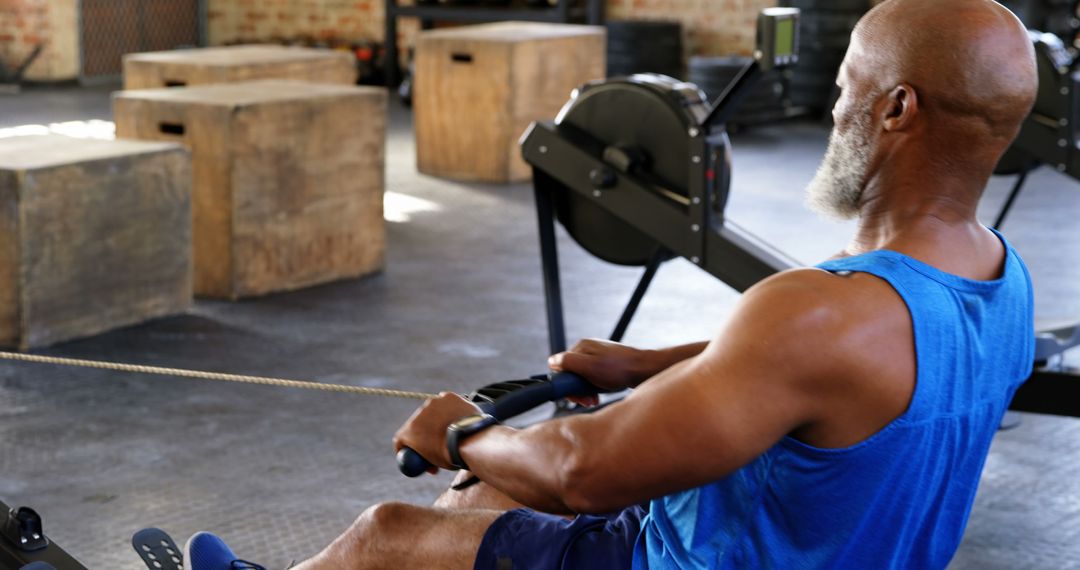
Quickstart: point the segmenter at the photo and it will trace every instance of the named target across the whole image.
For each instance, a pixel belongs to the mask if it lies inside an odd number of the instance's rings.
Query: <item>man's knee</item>
[[[386,502],[371,506],[362,513],[354,522],[350,530],[350,534],[357,535],[366,535],[371,534],[386,535],[391,534],[400,529],[408,527],[410,521],[414,521],[418,512],[422,510],[421,508],[401,502]]]

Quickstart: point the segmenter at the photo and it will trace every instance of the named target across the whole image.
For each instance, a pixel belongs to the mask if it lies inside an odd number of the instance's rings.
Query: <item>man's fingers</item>
[[[578,352],[566,352],[552,356],[549,360],[549,366],[557,372],[573,372],[587,378],[591,375],[589,373],[592,368],[592,356],[576,353]]]
[[[593,395],[591,396],[576,396],[566,397],[567,400],[586,407],[594,407],[599,405],[599,400],[598,396]]]

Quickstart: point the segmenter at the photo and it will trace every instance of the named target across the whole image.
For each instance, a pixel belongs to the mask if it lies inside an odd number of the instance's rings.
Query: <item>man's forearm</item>
[[[570,417],[545,422],[521,430],[503,426],[494,426],[466,440],[460,447],[461,456],[475,475],[514,500],[535,510],[555,514],[572,514],[577,512],[570,489],[573,482],[569,480],[575,461],[574,454],[583,446],[576,425],[583,417]]]
[[[465,440],[459,451],[472,472],[482,480],[518,502],[536,510],[556,514],[570,514],[588,511],[588,496],[574,479],[583,460],[581,453],[589,447],[589,429],[593,424],[589,415],[580,415],[545,422],[520,430],[504,426],[495,426]],[[698,355],[707,347],[708,342],[699,342],[662,349],[642,351],[644,356],[639,364],[643,378],[649,378]]]
[[[652,377],[678,363],[698,355],[709,345],[706,341],[672,347],[646,351],[642,381]]]

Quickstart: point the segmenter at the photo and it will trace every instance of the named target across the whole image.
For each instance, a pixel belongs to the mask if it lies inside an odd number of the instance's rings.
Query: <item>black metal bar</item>
[[[629,325],[650,285],[655,276],[660,265],[670,257],[670,252],[663,247],[659,247],[647,264],[644,272],[610,337],[613,342],[621,342]]]
[[[557,0],[555,7],[556,13],[556,17],[561,21],[569,21],[568,16],[568,11],[571,0]]]
[[[1017,392],[1010,406],[1010,410],[1024,412],[1073,417],[1080,417],[1080,377],[1077,370],[1050,371],[1037,368],[1025,383]]]
[[[762,280],[782,271],[804,265],[773,248],[729,219],[720,228],[712,228],[706,235],[705,261],[703,265],[703,269],[740,293],[745,291]]]
[[[712,125],[725,123],[737,109],[742,100],[746,98],[751,91],[751,87],[761,78],[760,65],[756,60],[748,64],[720,96],[716,98],[709,114],[702,122],[702,126],[707,128]]]
[[[387,86],[392,89],[397,87],[400,80],[399,77],[400,71],[399,67],[397,43],[397,4],[396,0],[386,0],[384,12],[385,20],[385,34],[384,38],[385,46],[385,54],[384,73]]]
[[[546,182],[546,174],[534,167],[534,192],[537,208],[541,255],[547,317],[550,355],[565,351],[567,346],[561,292],[557,247],[555,236],[555,217],[551,184]]]
[[[1034,167],[1025,165],[1021,171],[1018,178],[1011,191],[1006,201],[993,224],[992,228],[1000,230],[1024,185],[1029,174]]]
[[[586,23],[590,25],[602,25],[604,21],[604,4],[603,0],[588,0],[587,6]]]

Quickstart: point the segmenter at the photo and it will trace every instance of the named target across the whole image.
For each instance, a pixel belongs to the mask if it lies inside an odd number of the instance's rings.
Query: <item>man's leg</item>
[[[346,570],[432,568],[459,569],[467,570],[473,568],[476,555],[486,531],[503,512],[496,510],[457,510],[419,507],[402,503],[383,503],[370,508],[360,515],[350,528],[323,551],[311,559],[297,566],[295,570],[314,570],[329,569]]]
[[[471,473],[462,470],[455,478],[451,487],[436,499],[434,506],[438,508],[455,509],[477,509],[505,511],[526,507],[510,498],[496,489],[482,482],[477,483],[459,491],[451,488],[473,477]]]

